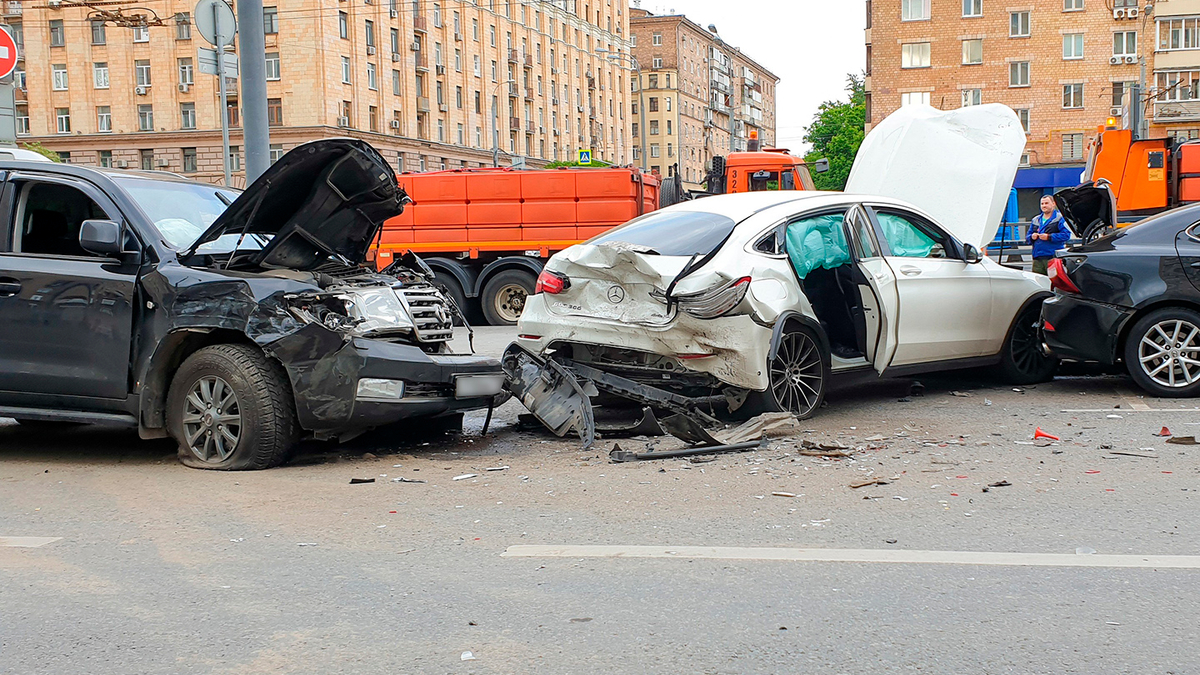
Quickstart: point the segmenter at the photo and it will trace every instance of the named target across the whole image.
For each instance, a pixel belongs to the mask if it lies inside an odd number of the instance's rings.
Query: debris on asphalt
[[[1157,455],[1136,453],[1132,452],[1124,451],[1111,451],[1110,454],[1115,455],[1128,456],[1133,457],[1158,459],[1160,457]]]
[[[1007,487],[1012,485],[1012,483],[1006,480],[1002,480],[994,483],[991,483],[987,486],[992,488]]]
[[[796,497],[796,494],[787,492],[778,491],[772,492],[772,496],[785,497],[792,498]]]
[[[835,457],[848,457],[852,456],[854,449],[848,446],[838,442],[815,442],[805,438],[801,443],[801,448],[797,454],[808,456]]]
[[[426,481],[422,480],[411,479],[403,477],[399,477],[397,478],[393,478],[391,482],[402,483],[426,483]]]
[[[924,395],[925,387],[921,382],[917,381],[913,381],[910,388],[909,396],[917,397],[921,397]]]
[[[361,484],[374,483],[376,479],[374,478],[351,478],[349,482],[350,485]]]
[[[485,471],[493,472],[496,471],[500,471],[507,470],[511,466],[505,465],[503,466],[491,467],[485,468]]]
[[[318,544],[314,542],[302,542],[297,544],[299,545],[297,546],[304,547],[308,547],[317,546]]]
[[[1167,439],[1165,443],[1180,445],[1198,445],[1198,443],[1195,436],[1177,436]]]
[[[616,463],[685,457],[706,454],[748,450],[762,447],[762,443],[758,441],[754,441],[737,444],[706,446],[669,451],[638,453],[624,450],[616,443],[609,454],[610,461]]]
[[[992,406],[993,404],[991,400],[986,398],[985,397],[984,402],[983,401],[984,406]]]
[[[458,481],[477,477],[478,474],[470,473],[468,474],[463,474],[452,478],[453,481]]]
[[[1092,555],[1097,553],[1096,549],[1088,547],[1077,547],[1075,551],[1077,555]]]
[[[958,391],[951,391],[950,396],[964,398],[973,396],[974,395],[968,392]]]
[[[1121,415],[1111,414],[1110,414],[1105,417],[1108,419],[1123,419]]]
[[[476,660],[476,658],[471,651],[463,651],[460,657],[461,661],[465,661]]]
[[[1173,436],[1169,429],[1164,425],[1159,432],[1153,434],[1154,436],[1161,437],[1168,437]]]
[[[1035,441],[1040,439],[1044,439],[1054,441],[1059,441],[1060,437],[1049,434],[1045,432],[1039,427],[1037,427],[1033,437]]]
[[[584,623],[592,621],[592,617],[583,617],[581,618],[574,618],[570,619],[570,623]]]
[[[886,485],[890,482],[881,477],[878,477],[863,481],[849,484],[849,488],[855,489],[875,485]]]

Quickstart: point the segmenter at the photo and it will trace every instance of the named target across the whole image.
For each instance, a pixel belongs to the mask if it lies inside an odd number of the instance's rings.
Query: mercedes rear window
[[[689,257],[697,254],[706,255],[723,242],[733,230],[736,224],[731,218],[716,213],[697,211],[668,211],[655,212],[642,216],[592,239],[587,244],[628,244],[641,251],[667,256]]]

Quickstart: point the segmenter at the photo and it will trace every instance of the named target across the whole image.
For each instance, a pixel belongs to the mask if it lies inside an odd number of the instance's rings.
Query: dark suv
[[[142,438],[174,437],[185,465],[217,469],[258,469],[281,463],[302,437],[334,439],[415,416],[443,416],[493,405],[502,399],[503,376],[496,359],[450,353],[454,309],[431,283],[432,273],[412,255],[380,273],[363,262],[384,220],[401,213],[407,200],[387,162],[369,144],[349,139],[329,139],[303,144],[285,155],[243,193],[166,174],[111,171],[42,162],[0,161],[0,415],[24,422],[104,422],[136,425]]]

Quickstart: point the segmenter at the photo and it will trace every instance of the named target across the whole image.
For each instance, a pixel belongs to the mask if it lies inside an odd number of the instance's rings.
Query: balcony
[[[427,19],[422,16],[413,16],[413,30],[417,32],[427,33]]]
[[[534,121],[530,120],[526,122],[526,127],[525,131],[527,134],[531,134],[535,133],[535,126]]]
[[[508,95],[515,98],[520,95],[520,89],[516,83],[509,82],[508,87]]]
[[[430,112],[430,101],[429,97],[420,96],[422,97],[417,97],[417,109],[418,113],[426,113]]]
[[[1156,123],[1185,122],[1200,121],[1200,100],[1187,100],[1181,101],[1154,102],[1153,118]]]
[[[413,61],[417,71],[427,72],[429,70],[428,59],[426,55],[422,52],[416,52],[413,56]]]
[[[530,101],[534,100],[534,93],[532,88],[526,87],[524,90],[524,99]]]
[[[521,122],[520,118],[516,117],[510,117],[510,130],[521,130]]]
[[[587,78],[587,89],[596,89],[596,80],[594,76],[588,73]]]
[[[528,69],[532,69],[534,64],[533,63],[533,56],[530,54],[524,54],[523,61],[524,59],[524,67]]]
[[[514,64],[518,64],[520,59],[519,58],[519,52],[515,49],[509,49],[508,60],[509,63]]]

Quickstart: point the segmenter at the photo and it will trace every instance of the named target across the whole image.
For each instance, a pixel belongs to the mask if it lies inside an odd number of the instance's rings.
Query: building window
[[[55,64],[51,66],[52,72],[52,86],[53,90],[68,90],[68,78],[66,64]]]
[[[657,135],[660,133],[659,120],[650,120],[648,124],[648,133],[651,135]]]
[[[1164,19],[1157,22],[1158,40],[1159,50],[1195,49],[1200,48],[1200,18],[1187,18],[1185,19]]]
[[[1063,11],[1080,11],[1084,9],[1084,0],[1064,0],[1063,5]]]
[[[139,104],[137,107],[139,131],[154,131],[153,111],[152,105],[148,104]]]
[[[659,111],[659,101],[658,97],[650,97],[648,105],[648,112],[655,112]]]
[[[91,23],[91,39],[93,45],[102,45],[106,44],[106,36],[105,25],[103,21],[92,20]]]
[[[343,39],[348,39],[348,16],[346,12],[338,11],[339,31],[339,36]]]
[[[1019,62],[1011,62],[1009,65],[1009,87],[1026,87],[1030,86],[1030,62],[1025,61]]]
[[[65,45],[65,41],[64,24],[63,20],[49,20],[49,39],[51,47],[61,47]]]
[[[103,168],[112,168],[112,150],[100,150],[98,156],[99,166]]]
[[[663,42],[662,34],[657,32],[652,35],[652,46],[662,46]]]
[[[342,112],[340,121],[343,126],[350,127],[354,126],[352,117],[353,107],[351,101],[342,101]]]
[[[376,74],[376,67],[374,63],[367,63],[367,85],[370,90],[378,90]]]
[[[1030,111],[1026,108],[1014,109],[1014,111],[1017,115],[1023,129],[1028,135],[1030,128]]]
[[[465,140],[464,125],[461,123],[457,123],[457,144],[461,146],[465,144]]]
[[[370,20],[365,20],[365,42],[368,47],[372,47],[376,46],[375,37],[374,22]]]
[[[378,110],[376,106],[368,106],[368,122],[369,130],[373,132],[379,132]]]
[[[1167,131],[1167,138],[1180,141],[1192,140],[1200,138],[1200,129],[1175,129]]]
[[[179,84],[189,86],[194,84],[194,70],[192,57],[178,58],[178,64]]]
[[[1200,97],[1200,71],[1168,71],[1156,73],[1156,86],[1158,93],[1155,100],[1163,102],[1170,101],[1195,100]]]
[[[109,80],[109,74],[107,62],[98,62],[93,64],[93,72],[94,88],[99,89],[108,89],[110,85]],[[65,79],[64,84],[63,88],[65,88]],[[55,86],[56,90],[59,87]]]
[[[659,144],[650,144],[650,158],[656,158],[660,157],[660,148]]]
[[[1081,82],[1080,83],[1068,84],[1063,85],[1063,108],[1072,109],[1083,108],[1084,104],[1084,100],[1083,96],[1084,86]]]
[[[285,153],[282,144],[270,144],[269,149],[269,160],[272,164],[278,161]]]
[[[277,7],[272,6],[270,7],[263,7],[264,31],[265,34],[277,34],[279,31],[278,14]]]
[[[229,150],[229,165],[231,171],[241,171],[241,157],[240,146],[232,145]]]
[[[136,85],[144,87],[151,86],[152,82],[151,75],[151,68],[149,60],[135,60]]]
[[[1063,34],[1063,59],[1071,60],[1076,59],[1082,59],[1084,55],[1084,34],[1081,33]]]
[[[175,18],[176,36],[176,40],[187,40],[191,39],[191,18],[190,13],[178,13]]]
[[[920,104],[929,105],[931,96],[930,92],[907,92],[901,94],[901,105],[904,106],[916,104]]]
[[[342,74],[342,82],[347,84],[351,83],[351,63],[349,57],[345,56],[341,56]]]
[[[29,121],[28,108],[25,106],[16,106],[16,133],[20,135],[29,135]]]
[[[653,57],[652,63],[652,67],[658,69],[663,67],[663,59],[660,57]]]
[[[64,134],[71,132],[70,117],[70,113],[69,108],[56,108],[57,133]]]
[[[1084,141],[1083,141],[1084,133],[1062,134],[1062,161],[1083,160]]]
[[[267,100],[268,126],[283,126],[283,115],[282,102],[280,98],[272,98]]]
[[[982,90],[978,88],[962,89],[961,92],[961,103],[962,107],[978,105],[982,105]]]
[[[148,26],[139,26],[133,28],[133,41],[136,43],[144,43],[149,42],[150,33]]]
[[[1123,107],[1125,104],[1125,96],[1127,92],[1131,92],[1134,82],[1114,82],[1112,85],[1112,107]]]
[[[190,102],[180,104],[181,128],[190,130],[196,128],[196,117],[195,104]]]
[[[198,170],[197,163],[197,150],[194,146],[187,148],[182,148],[182,171],[185,173],[193,173]]]
[[[392,80],[393,96],[400,96],[401,92],[401,83],[400,72],[397,70],[392,70]]]
[[[930,67],[931,63],[930,52],[930,43],[926,42],[924,43],[915,43],[902,45],[902,68],[923,68]]]
[[[18,69],[13,71],[13,85],[16,89],[23,90],[27,90],[27,83],[26,70]]]
[[[983,39],[971,39],[962,41],[962,63],[965,65],[975,65],[983,63]]]
[[[281,79],[280,56],[278,52],[266,53],[266,79],[272,81],[276,81]]]
[[[433,22],[435,27],[442,27],[442,18],[441,7],[440,3],[435,2],[433,5]]]
[[[905,21],[926,20],[930,18],[930,0],[901,0],[901,20]]]
[[[983,0],[963,0],[962,4],[963,6],[963,17],[981,17],[983,13],[982,10],[982,4]]]
[[[111,110],[109,106],[101,106],[96,108],[97,114],[97,132],[112,132],[111,119]]]
[[[149,171],[154,169],[154,159],[153,150],[149,149],[144,149],[139,151],[140,163],[141,170]]]
[[[1137,41],[1138,33],[1134,31],[1113,32],[1113,55],[1122,57],[1127,56],[1137,56]]]
[[[227,101],[226,108],[226,114],[229,121],[229,126],[235,128],[240,126],[238,99],[232,98]]]
[[[1029,37],[1031,33],[1031,20],[1029,11],[1010,12],[1010,37]]]

